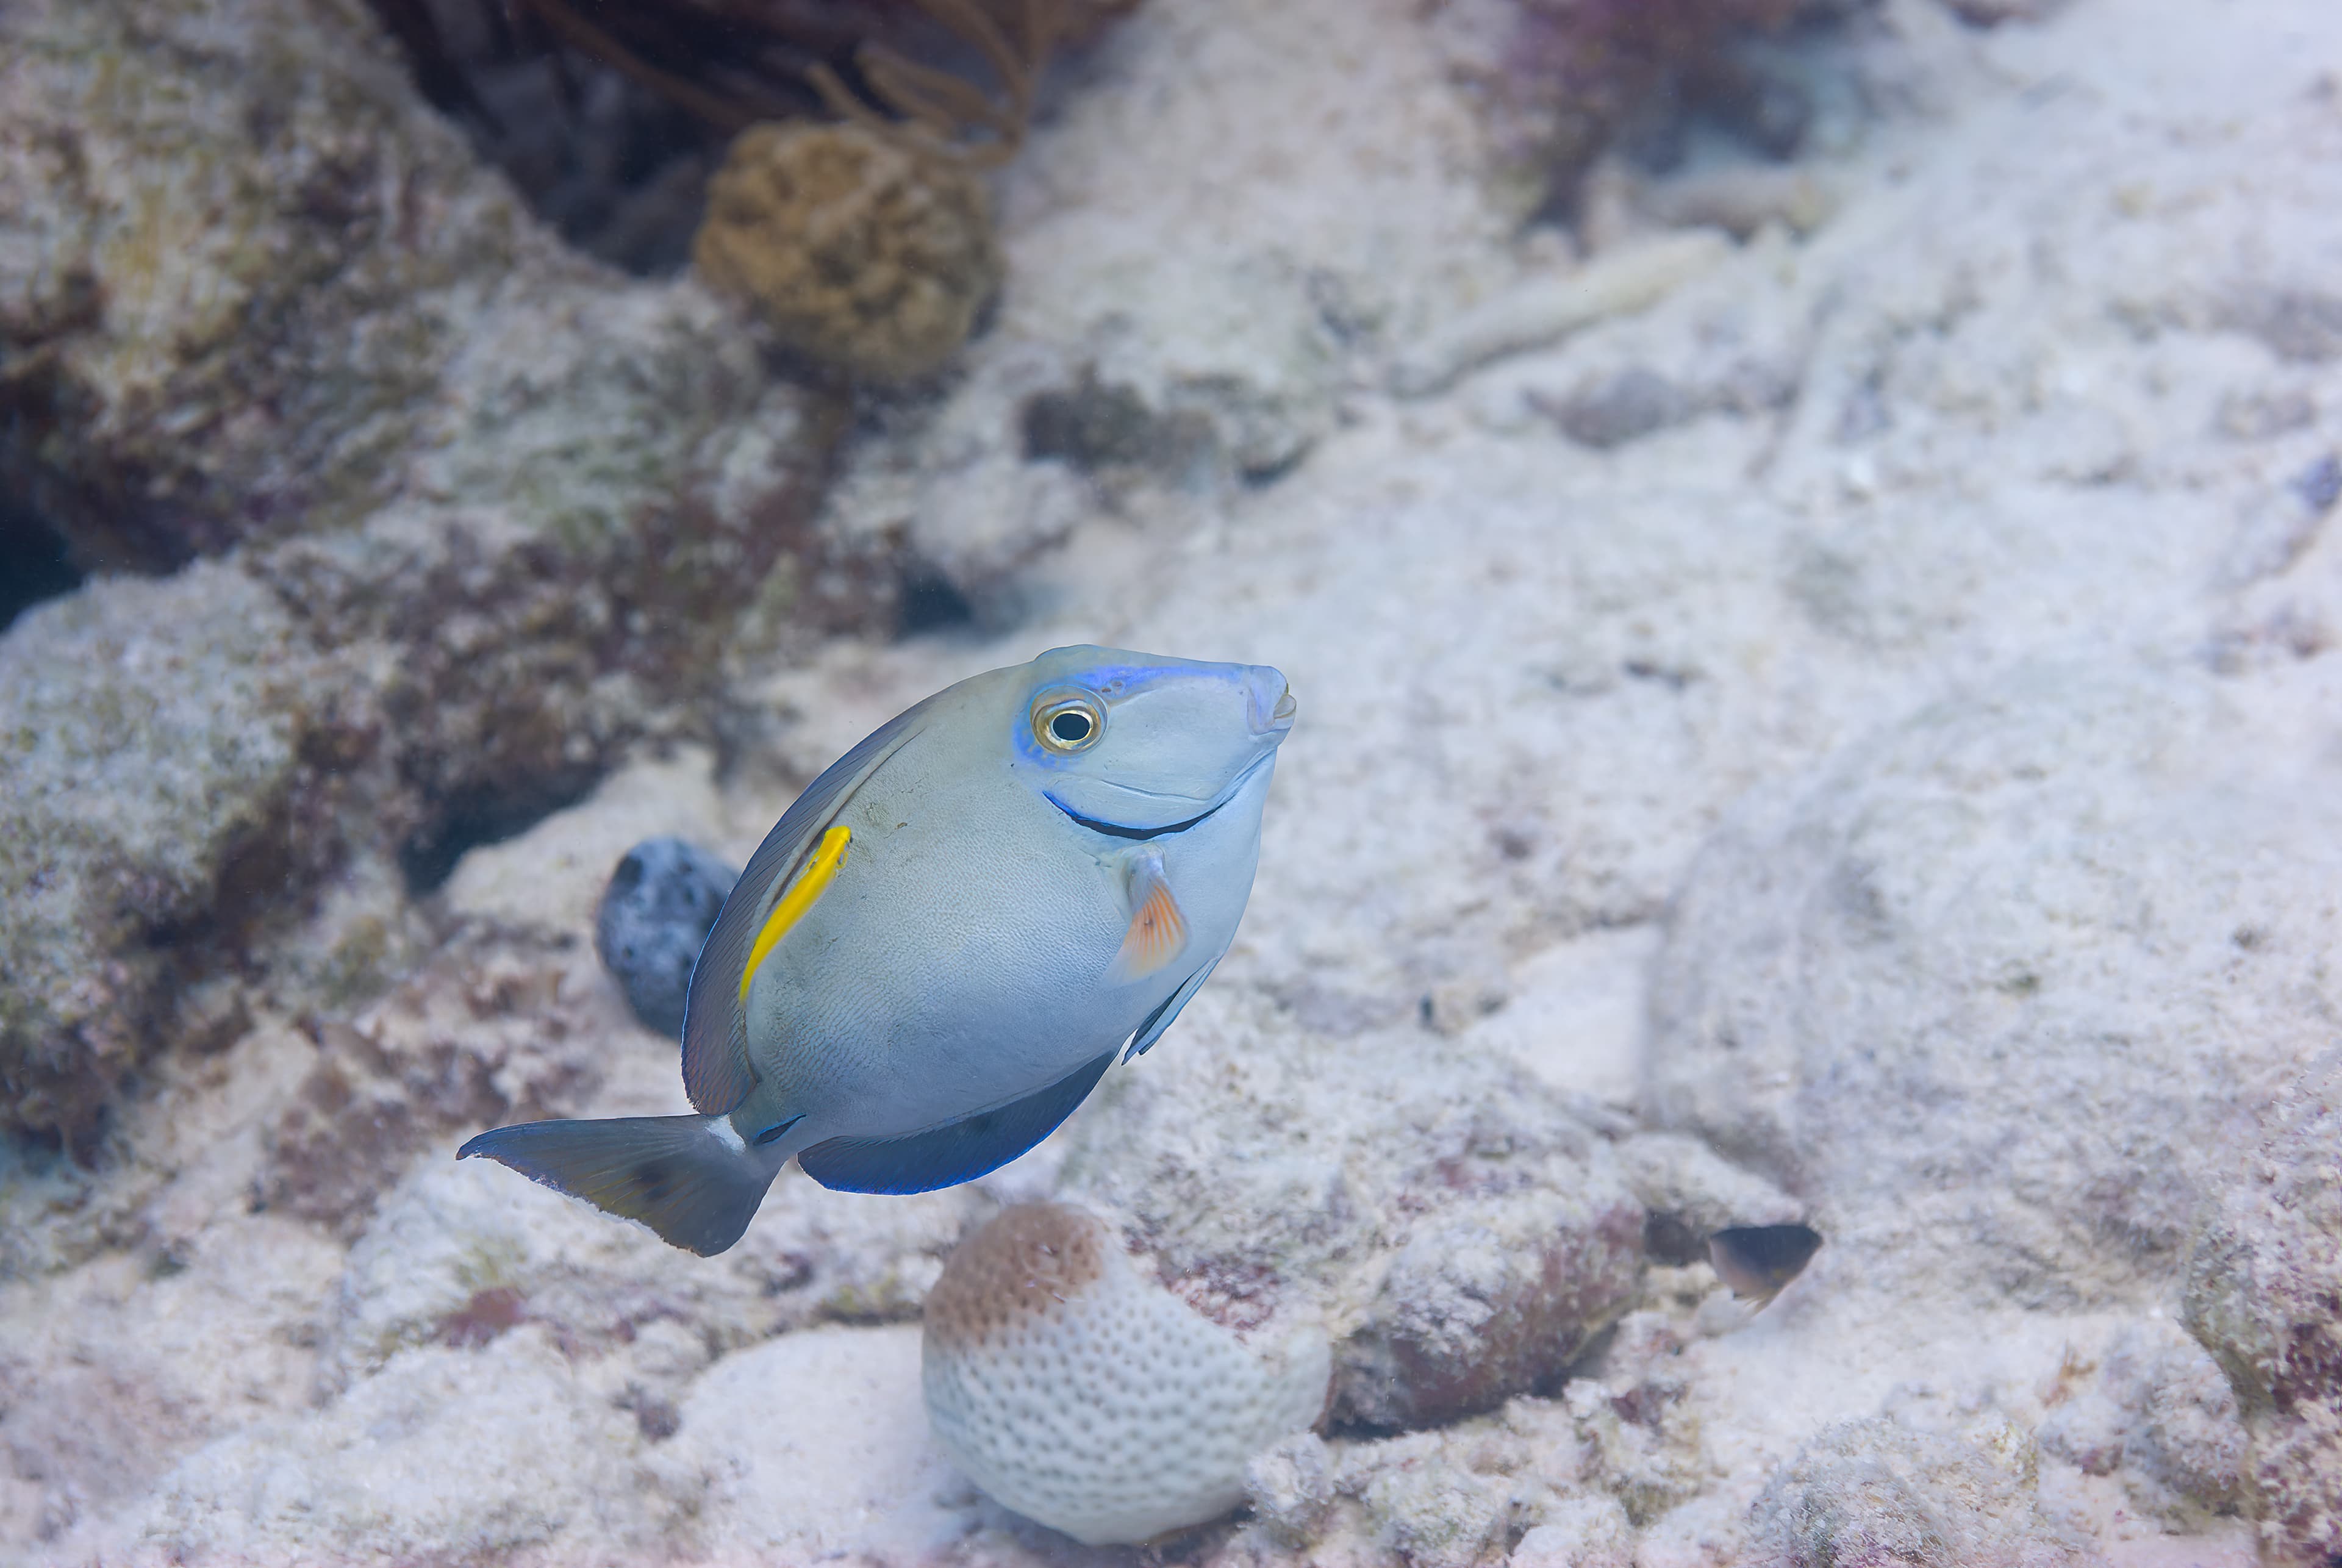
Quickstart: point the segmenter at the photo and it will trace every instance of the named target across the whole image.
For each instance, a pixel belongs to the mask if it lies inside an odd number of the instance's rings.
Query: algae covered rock
[[[837,424],[825,400],[775,381],[733,312],[695,283],[631,284],[565,252],[421,101],[360,0],[32,3],[0,13],[0,484],[30,504],[83,566],[156,571],[217,559],[166,584],[108,586],[12,625],[0,724],[12,737],[5,808],[18,819],[0,865],[0,965],[14,976],[0,1024],[0,1122],[83,1134],[131,1061],[202,1033],[167,1005],[179,984],[233,961],[285,988],[288,1006],[340,1008],[387,977],[359,956],[274,951],[345,868],[379,933],[472,843],[506,834],[582,793],[676,702],[711,690],[752,608],[767,638],[864,622],[885,596],[872,573],[821,554],[809,525]]]
[[[108,581],[30,613],[0,641],[0,940],[7,977],[0,988],[0,1123],[82,1136],[118,1080],[174,1023],[169,1000],[183,964],[200,964],[208,922],[265,914],[280,882],[331,851],[332,827],[316,820],[326,794],[314,760],[335,749],[335,696],[326,667],[273,595],[235,570],[204,564],[167,582]]]
[[[317,1058],[271,1133],[264,1195],[271,1204],[311,1220],[343,1223],[361,1213],[424,1144],[439,1134],[513,1120],[537,1119],[573,1109],[599,1082],[624,1023],[612,996],[583,977],[591,964],[582,951],[517,940],[490,941],[467,932],[398,982],[385,996],[349,1017],[327,1017],[314,1024]]]
[[[2235,1512],[2244,1484],[2248,1441],[2237,1398],[2218,1363],[2168,1317],[2157,1316],[2123,1329],[2112,1344],[2092,1385],[2053,1410],[2036,1433],[2041,1448],[2091,1475],[2117,1474],[2133,1506],[2177,1532],[2201,1528],[2211,1514]]]
[[[985,185],[977,174],[940,158],[923,157],[860,126],[759,125],[741,135],[710,184],[707,213],[694,244],[694,262],[712,285],[747,299],[785,345],[850,376],[885,383],[916,380],[940,367],[966,338],[979,313],[999,287],[1002,266]]]
[[[433,416],[431,385],[484,295],[545,265],[548,250],[500,183],[478,174],[459,136],[422,103],[360,0],[149,5],[37,0],[0,16],[10,91],[0,101],[0,352],[12,417],[0,432],[0,471],[24,485],[85,567],[164,567],[245,540],[353,520],[396,491],[406,454]]]

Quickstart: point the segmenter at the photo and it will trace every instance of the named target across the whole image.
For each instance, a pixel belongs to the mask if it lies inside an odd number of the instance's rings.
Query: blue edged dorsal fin
[[[837,1191],[902,1194],[931,1191],[974,1180],[1024,1154],[1054,1131],[1086,1098],[1115,1059],[1111,1050],[1059,1081],[1018,1100],[909,1134],[890,1138],[836,1137],[805,1149],[798,1156],[801,1168],[822,1185]]]
[[[1219,958],[1216,957],[1193,974],[1145,1020],[1135,1033],[1122,1060],[1126,1063],[1147,1051],[1160,1039],[1186,1005],[1200,989],[1216,966]]]
[[[815,779],[770,831],[736,884],[699,954],[687,992],[683,1037],[683,1071],[686,1091],[695,1109],[709,1116],[726,1114],[746,1099],[756,1082],[747,1050],[743,982],[747,961],[774,904],[791,883],[825,833],[863,784],[922,728],[930,699],[913,706],[874,732]]]

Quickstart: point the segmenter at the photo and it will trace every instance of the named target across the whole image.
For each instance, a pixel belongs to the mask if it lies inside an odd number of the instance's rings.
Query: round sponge
[[[1139,1273],[1105,1223],[1079,1208],[1030,1203],[1006,1209],[956,1251],[926,1302],[922,1378],[931,1423],[943,1446],[976,1483],[1002,1504],[1088,1544],[1133,1543],[1217,1517],[1244,1500],[1246,1462],[1277,1440],[1313,1424],[1325,1404],[1331,1355],[1322,1331],[1302,1328],[1269,1349],[1248,1344]]]

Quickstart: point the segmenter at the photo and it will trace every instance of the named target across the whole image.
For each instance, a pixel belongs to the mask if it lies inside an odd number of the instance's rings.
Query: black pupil
[[[1092,722],[1086,714],[1076,711],[1066,711],[1055,715],[1049,723],[1050,734],[1059,741],[1069,744],[1080,743],[1087,738],[1092,729]]]

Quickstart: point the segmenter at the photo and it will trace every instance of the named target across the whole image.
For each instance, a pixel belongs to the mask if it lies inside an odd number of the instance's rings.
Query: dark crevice
[[[1681,1214],[1654,1212],[1646,1216],[1644,1240],[1646,1255],[1654,1262],[1666,1266],[1681,1266],[1707,1259],[1706,1237],[1694,1230]]]
[[[0,495],[0,631],[12,624],[18,614],[41,602],[70,593],[81,585],[84,576],[72,562],[64,537],[30,509],[7,497]]]
[[[575,247],[636,275],[669,275],[684,267],[704,202],[706,179],[721,155],[728,133],[702,122],[612,66],[562,45],[531,7],[473,0],[371,0],[374,8],[403,48],[422,95],[464,130],[482,157],[501,169],[533,210]],[[797,107],[809,111],[816,102],[808,87]],[[675,7],[684,20],[698,21],[696,10]]]
[[[553,813],[582,801],[598,781],[598,774],[582,769],[515,788],[466,790],[445,802],[428,824],[408,838],[399,850],[398,862],[410,895],[420,897],[438,890],[467,851],[517,836]]]
[[[908,636],[968,625],[976,620],[974,608],[965,595],[938,572],[916,566],[906,574],[899,591],[898,635]]]

